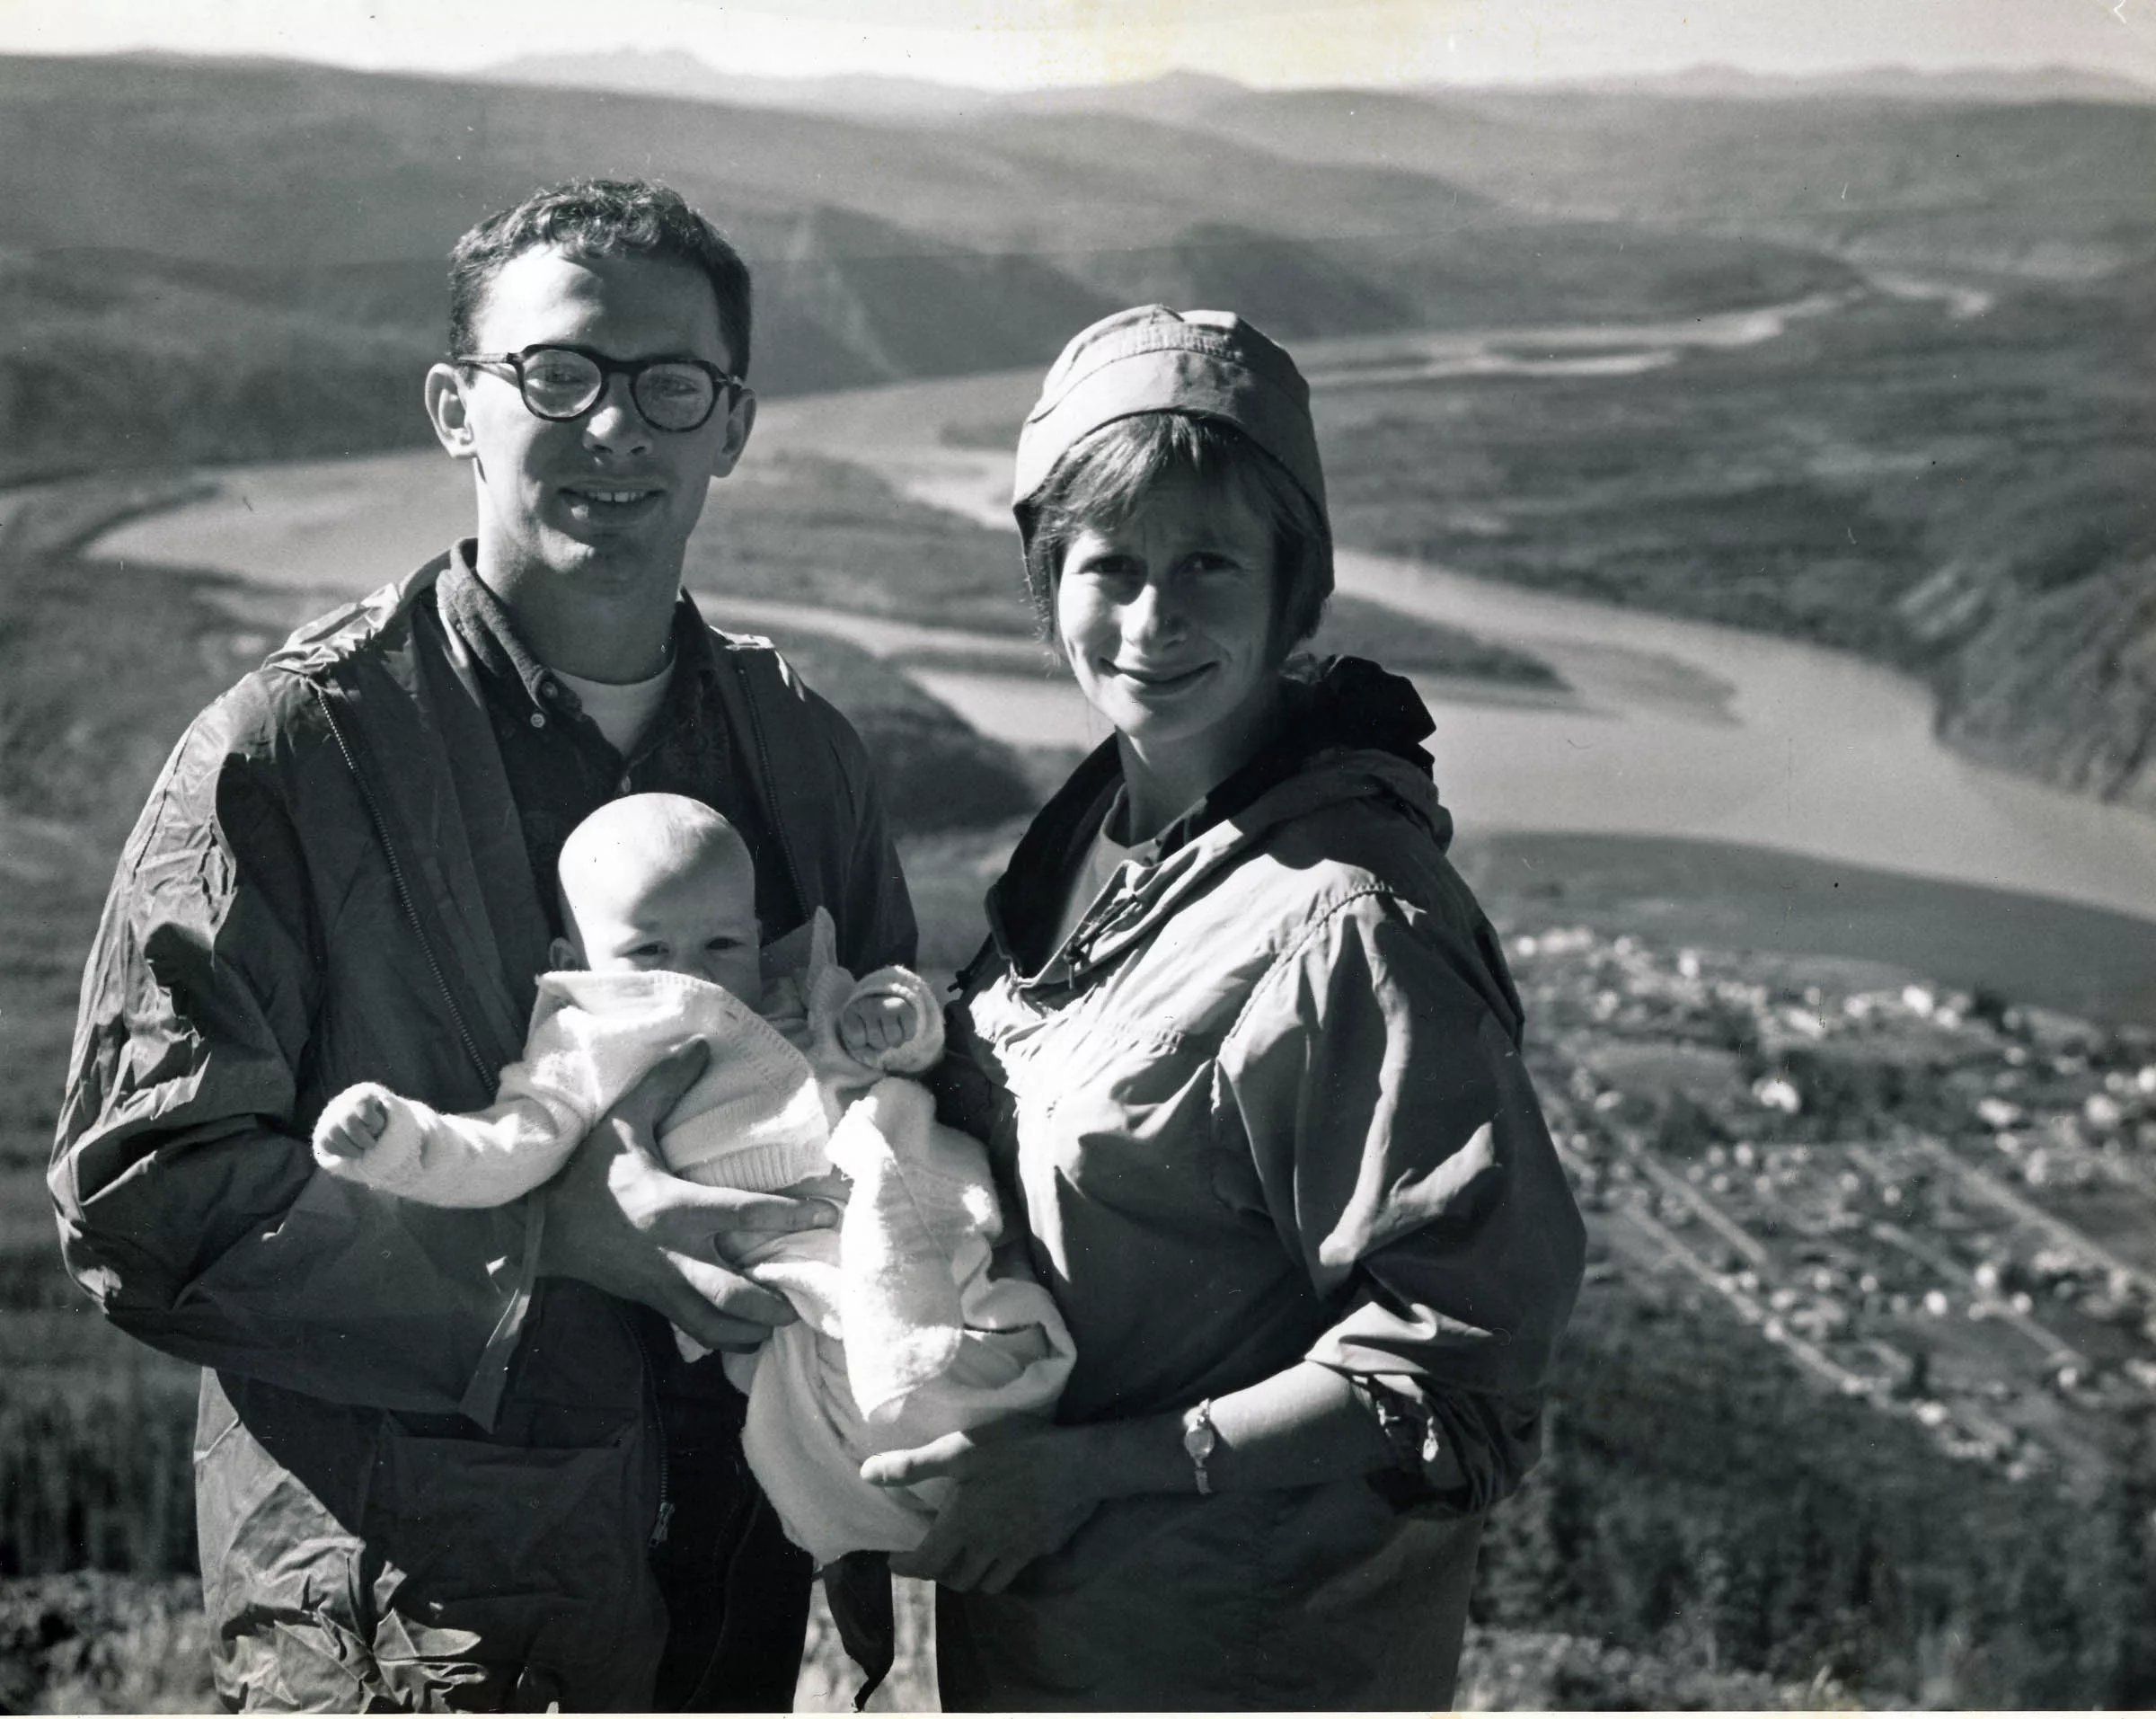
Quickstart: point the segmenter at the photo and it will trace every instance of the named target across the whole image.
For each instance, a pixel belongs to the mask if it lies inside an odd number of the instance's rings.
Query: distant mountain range
[[[477,78],[376,75],[297,63],[155,57],[0,58],[0,482],[89,469],[331,455],[411,443],[422,434],[414,379],[442,343],[443,257],[460,231],[540,183],[592,172],[663,176],[721,220],[753,263],[759,293],[753,377],[768,394],[1040,364],[1082,323],[1134,300],[1233,306],[1284,337],[1677,319],[1861,288],[1868,270],[1977,284],[1977,298],[2054,292],[2016,324],[2077,356],[2029,368],[2040,394],[1988,394],[1980,342],[1909,356],[2001,456],[2004,488],[1983,497],[2010,534],[1917,595],[1904,623],[1950,698],[1947,726],[1973,749],[2099,793],[2156,780],[2156,671],[2144,670],[2150,513],[2134,473],[2150,441],[2151,279],[2156,279],[2156,103],[2123,81],[2055,71],[2007,76],[1889,73],[1796,84],[1709,70],[1630,88],[1256,91],[1191,73],[1118,89],[990,97],[900,77],[778,82],[739,79],[676,55],[519,61]],[[2074,473],[2072,543],[2041,491],[2011,476],[2024,434],[2036,465]],[[2014,530],[2046,532],[2043,576],[2017,595]]]
[[[2022,103],[2059,101],[2156,103],[2156,86],[2123,75],[2057,64],[2024,69],[1975,68],[1927,71],[1893,65],[1860,70],[1808,75],[1765,75],[1726,66],[1702,65],[1673,73],[1542,86],[1587,88],[1607,93],[1701,98],[1792,100],[1862,96],[1901,100]]]
[[[570,89],[360,74],[289,64],[123,58],[0,60],[0,311],[18,338],[0,357],[0,474],[120,456],[237,457],[379,445],[413,433],[402,377],[439,341],[441,260],[458,232],[535,184],[593,171],[660,174],[719,217],[756,267],[762,306],[754,373],[773,392],[1038,363],[1077,325],[1136,297],[1236,304],[1289,334],[1711,309],[1843,282],[1847,270],[1807,246],[1515,209],[1417,164],[1356,160],[1356,138],[1299,161],[1222,128],[1198,131],[1135,115],[1006,111],[941,127],[879,125],[818,113]],[[47,398],[98,399],[123,375],[128,412],[77,418],[41,409]]]
[[[2075,275],[2117,266],[2156,234],[2148,186],[2156,182],[2156,89],[2125,77],[2066,66],[1928,73],[1895,67],[1806,77],[1769,76],[1712,65],[1658,76],[1546,85],[1253,90],[1224,78],[1180,70],[1148,83],[1000,93],[898,76],[770,79],[725,74],[685,52],[633,52],[518,58],[477,75],[513,85],[617,92],[1004,140],[1064,120],[1083,131],[1094,162],[1224,140],[1307,167],[1321,164],[1434,177],[1520,212],[1577,220],[1645,222],[1828,250],[1877,262],[1951,262],[2043,275]],[[1136,137],[1098,134],[1103,114],[1144,128]]]
[[[671,99],[688,99],[748,107],[792,109],[861,119],[944,120],[985,111],[1001,99],[991,93],[917,78],[866,75],[818,77],[770,77],[728,73],[685,51],[622,49],[585,55],[528,55],[482,67],[469,75],[474,81],[605,91]]]
[[[1253,93],[1233,80],[1186,70],[1133,84],[1001,92],[908,77],[860,75],[823,77],[776,77],[726,73],[689,51],[623,49],[586,55],[528,55],[504,60],[468,74],[478,80],[719,102],[735,105],[798,109],[861,119],[942,122],[995,111],[1127,111],[1140,106],[1158,119],[1200,111],[1206,103]],[[1701,99],[1793,100],[1853,95],[1903,100],[2022,103],[2057,101],[2156,103],[2156,87],[2125,76],[2060,65],[2019,69],[1977,68],[1930,72],[1892,66],[1826,75],[1764,75],[1727,66],[1701,65],[1670,73],[1524,85],[1434,85],[1407,92],[1437,97],[1507,93],[1564,93],[1570,91]]]

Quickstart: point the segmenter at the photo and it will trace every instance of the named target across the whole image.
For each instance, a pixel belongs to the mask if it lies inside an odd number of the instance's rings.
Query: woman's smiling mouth
[[[1209,660],[1188,668],[1172,669],[1118,664],[1111,661],[1101,665],[1108,673],[1127,682],[1141,692],[1157,694],[1179,691],[1191,686],[1217,666]]]

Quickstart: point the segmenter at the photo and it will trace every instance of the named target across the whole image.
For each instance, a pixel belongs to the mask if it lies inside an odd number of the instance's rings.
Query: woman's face
[[[1178,774],[1194,774],[1210,786],[1243,763],[1279,696],[1274,616],[1277,552],[1273,528],[1233,484],[1207,488],[1180,474],[1151,487],[1124,521],[1083,527],[1066,549],[1054,603],[1058,638],[1086,700],[1142,756],[1157,765],[1178,762]]]

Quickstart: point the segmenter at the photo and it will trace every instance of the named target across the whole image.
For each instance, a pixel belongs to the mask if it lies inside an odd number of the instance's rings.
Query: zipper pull
[[[676,1508],[671,1499],[661,1500],[649,1544],[652,1548],[665,1544],[667,1538],[671,1518]]]

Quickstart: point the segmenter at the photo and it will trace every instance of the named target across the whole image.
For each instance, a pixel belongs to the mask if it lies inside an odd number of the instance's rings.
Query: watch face
[[[1209,1457],[1215,1448],[1217,1438],[1215,1430],[1209,1419],[1197,1422],[1185,1429],[1183,1441],[1186,1451],[1195,1459],[1201,1461]]]

